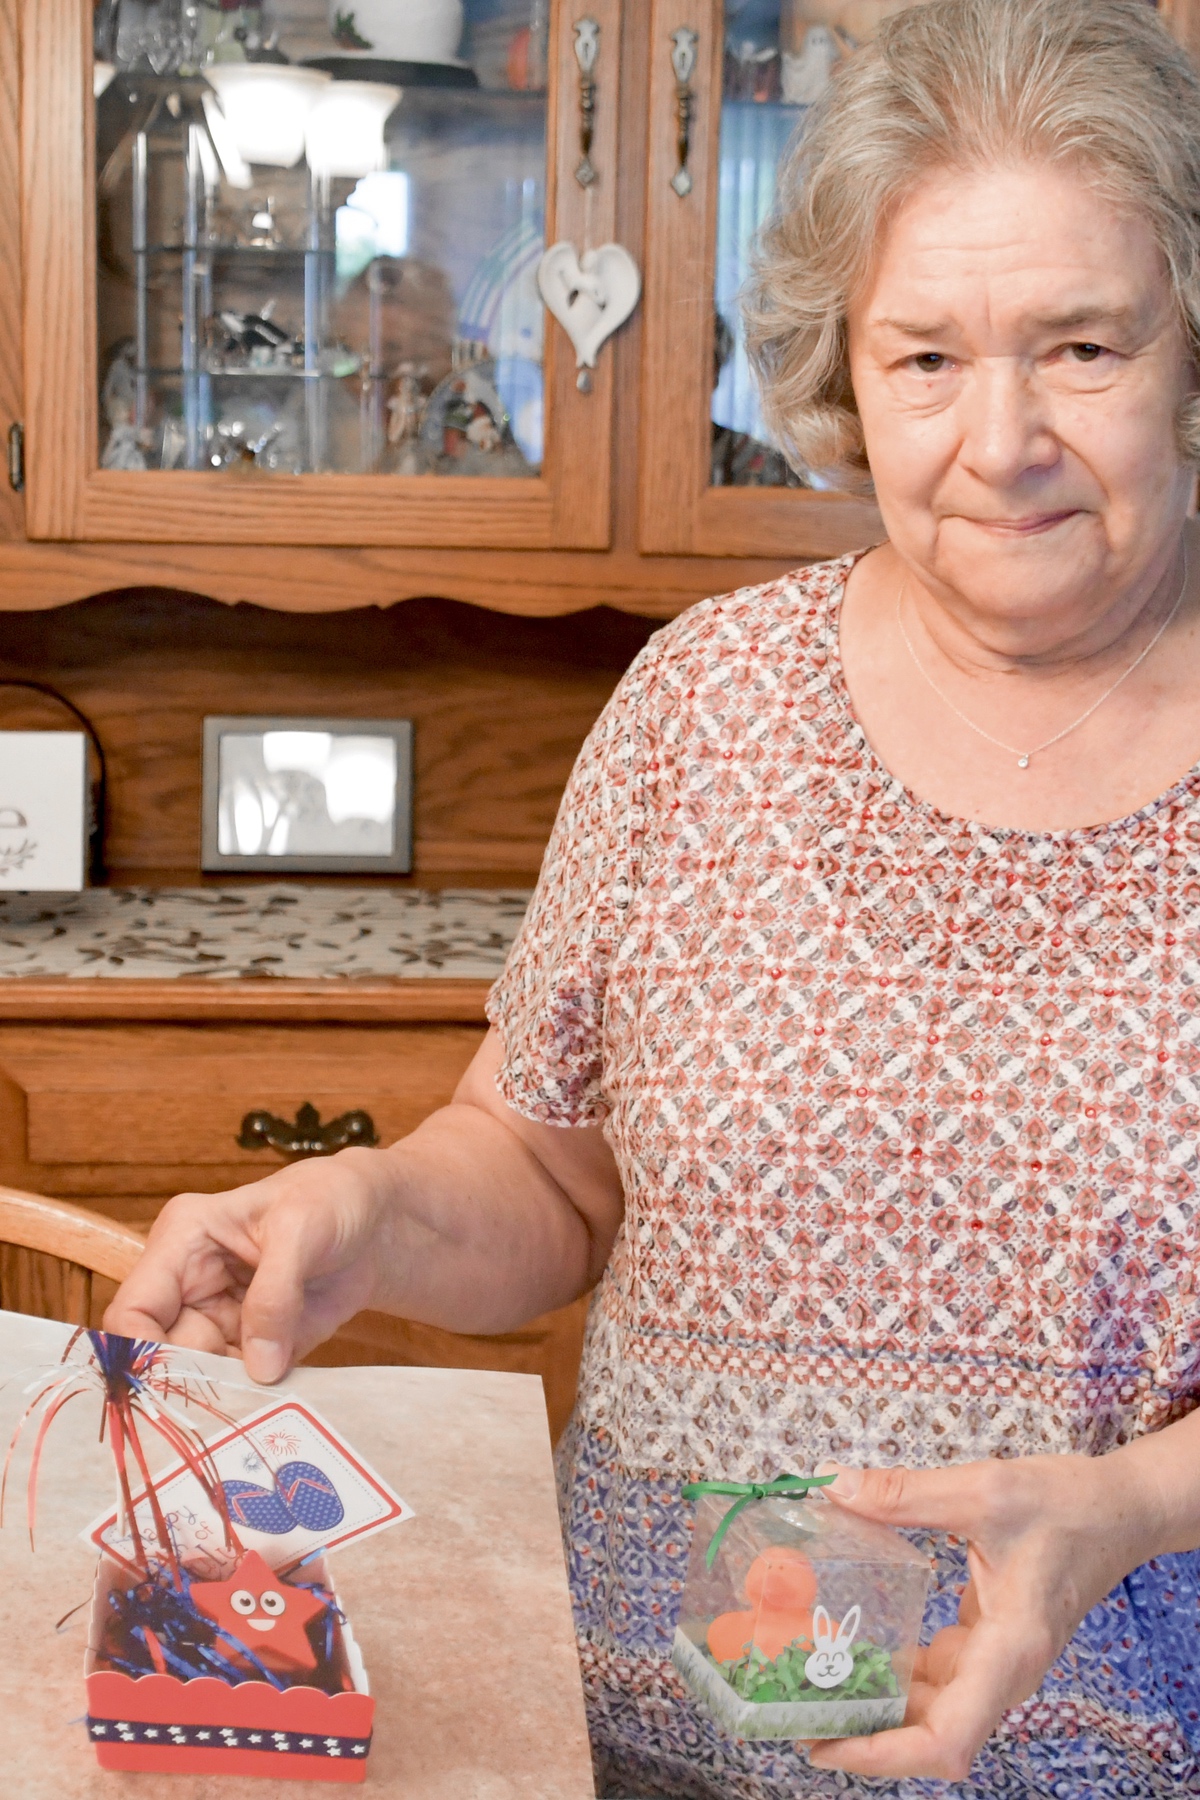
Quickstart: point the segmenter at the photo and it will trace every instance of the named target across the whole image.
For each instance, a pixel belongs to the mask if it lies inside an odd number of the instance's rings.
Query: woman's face
[[[1194,480],[1176,445],[1176,416],[1193,378],[1163,259],[1146,224],[1119,212],[1079,171],[1066,166],[1022,165],[974,172],[940,172],[924,181],[896,215],[883,241],[871,282],[849,311],[850,366],[877,494],[891,543],[930,593],[1002,647],[1009,622],[1026,642],[1044,620],[1047,644],[1088,626],[1140,588],[1148,595],[1173,560]]]

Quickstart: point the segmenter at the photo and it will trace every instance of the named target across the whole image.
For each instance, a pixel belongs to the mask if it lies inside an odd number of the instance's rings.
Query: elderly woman
[[[492,1031],[451,1105],[398,1145],[289,1169],[234,1193],[172,1201],[108,1318],[112,1328],[210,1348],[234,1345],[267,1381],[363,1305],[475,1332],[500,1331],[597,1283],[575,1417],[560,1452],[565,1530],[599,1776],[604,1794],[767,1797],[944,1791],[980,1796],[1169,1796],[1200,1787],[1200,1207],[1196,1139],[1200,1118],[1200,562],[1186,526],[1200,450],[1200,82],[1141,0],[935,0],[897,15],[840,76],[788,168],[750,302],[750,328],[777,434],[798,461],[873,483],[888,535],[879,548],[701,605],[657,635],[621,684],[574,770],[530,916],[491,1002]],[[723,1740],[687,1698],[668,1661],[691,1520],[678,1491],[690,1478],[757,1480],[830,1462],[841,1505],[910,1530],[937,1558],[936,1589],[906,1725],[874,1737],[805,1748]]]

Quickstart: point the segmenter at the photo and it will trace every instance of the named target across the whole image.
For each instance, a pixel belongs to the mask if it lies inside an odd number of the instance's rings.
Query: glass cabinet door
[[[640,540],[643,550],[721,555],[829,555],[870,542],[882,527],[871,503],[827,490],[817,477],[793,472],[768,437],[742,339],[737,295],[747,276],[753,240],[773,204],[777,166],[836,61],[889,5],[886,0],[656,0],[651,51],[652,108],[647,200],[648,231],[644,333],[644,385],[654,393],[647,406]]]
[[[552,123],[561,65],[575,74],[573,18],[598,9],[562,0],[82,0],[39,0],[38,31],[58,39],[59,58],[29,38],[25,100],[62,118],[74,101],[81,164],[92,180],[63,207],[64,170],[35,169],[26,209],[51,254],[29,285],[29,327],[57,404],[85,433],[63,458],[43,457],[72,427],[29,421],[30,507],[35,535],[300,542],[603,545],[608,535],[607,471],[598,465],[610,429],[611,382],[578,388],[569,346],[543,310],[536,273],[547,242],[572,233],[584,194],[570,178],[579,144],[568,119],[556,145]],[[600,211],[615,185],[618,5],[606,0],[596,75]],[[65,344],[38,327],[41,307],[65,281],[85,302]],[[82,249],[53,225],[77,217]]]
[[[817,473],[793,470],[769,438],[742,340],[737,294],[748,277],[753,240],[773,206],[777,166],[842,57],[872,36],[882,20],[911,0],[659,0],[653,0],[651,154],[648,162],[646,295],[643,332],[646,405],[640,539],[643,550],[721,555],[833,555],[878,539],[883,525],[869,502],[827,491]],[[1197,36],[1197,0],[1166,0],[1162,11],[1185,42]],[[681,46],[694,56],[694,71],[678,60]]]

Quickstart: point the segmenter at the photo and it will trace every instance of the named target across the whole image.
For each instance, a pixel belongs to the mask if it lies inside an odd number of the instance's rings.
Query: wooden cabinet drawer
[[[324,1123],[355,1109],[369,1113],[381,1145],[396,1141],[438,1107],[447,1103],[484,1034],[479,1026],[416,1024],[391,1027],[11,1027],[0,1029],[0,1076],[6,1102],[1,1130],[5,1179],[27,1176],[37,1186],[36,1171],[59,1170],[78,1179],[87,1169],[98,1171],[99,1192],[111,1187],[115,1168],[138,1174],[166,1171],[195,1168],[202,1188],[249,1180],[287,1159],[270,1147],[245,1147],[238,1141],[246,1114],[263,1110],[291,1122],[305,1103],[315,1107]]]

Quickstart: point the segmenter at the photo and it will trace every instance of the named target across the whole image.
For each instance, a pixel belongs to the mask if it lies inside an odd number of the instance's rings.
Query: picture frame
[[[248,873],[409,874],[412,869],[413,729],[411,720],[219,715],[204,719],[204,735],[201,867],[207,872]]]

